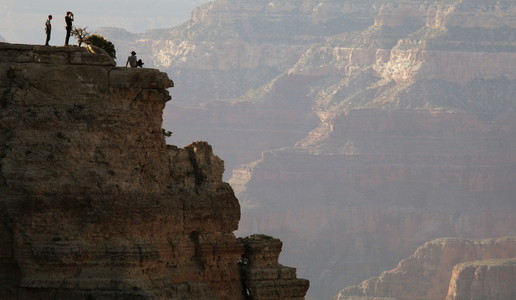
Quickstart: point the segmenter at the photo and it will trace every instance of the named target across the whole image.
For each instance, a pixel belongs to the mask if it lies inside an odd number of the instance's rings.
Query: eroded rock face
[[[170,97],[167,89],[174,85],[166,74],[153,69],[115,68],[113,60],[103,53],[96,53],[79,47],[43,47],[22,45],[0,44],[0,217],[0,298],[5,299],[163,299],[244,299],[241,278],[237,262],[245,252],[244,246],[233,236],[240,218],[240,206],[230,186],[222,181],[223,161],[213,154],[211,146],[204,142],[196,142],[184,148],[166,145],[161,129],[163,108]]]
[[[516,280],[516,258],[510,259],[495,259],[484,261],[477,261],[460,264],[454,267],[446,300],[479,299],[514,299],[516,296],[516,287],[514,283]]]
[[[395,269],[382,273],[381,276],[369,279],[356,286],[346,288],[340,292],[336,299],[345,300],[390,299],[394,300],[409,299],[435,300],[442,299],[511,299],[514,294],[514,283],[516,279],[514,271],[514,256],[516,252],[516,241],[514,237],[489,240],[438,239],[424,244],[410,257],[400,262]]]
[[[282,248],[282,242],[278,239],[273,238],[269,236],[256,234],[245,238],[239,238],[246,250],[241,262],[241,271],[243,275],[245,292],[249,295],[250,299],[259,300],[273,300],[280,299],[299,300],[303,299],[309,287],[308,280],[296,278],[296,268],[286,267],[278,263],[279,256]]]

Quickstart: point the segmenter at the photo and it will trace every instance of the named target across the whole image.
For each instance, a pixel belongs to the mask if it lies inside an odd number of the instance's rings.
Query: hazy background
[[[0,0],[0,34],[8,43],[43,44],[45,40],[44,24],[49,14],[53,15],[51,45],[64,45],[65,29],[64,17],[67,11],[72,11],[75,16],[74,25],[78,27],[87,27],[91,33],[100,27],[115,27],[122,28],[135,33],[143,32],[149,29],[172,27],[188,19],[192,10],[200,4],[210,2],[206,0],[156,0],[143,2],[134,0],[91,0],[87,1],[71,0],[67,1],[59,0]]]

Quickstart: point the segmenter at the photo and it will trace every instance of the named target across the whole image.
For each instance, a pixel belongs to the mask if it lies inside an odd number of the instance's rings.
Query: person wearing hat
[[[136,68],[137,66],[137,58],[136,53],[137,52],[133,51],[131,52],[131,56],[129,56],[126,63],[126,68],[129,64],[131,68]]]

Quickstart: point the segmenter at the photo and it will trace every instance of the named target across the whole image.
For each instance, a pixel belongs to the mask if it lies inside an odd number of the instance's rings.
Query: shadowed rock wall
[[[161,129],[163,108],[170,97],[167,89],[174,85],[166,74],[153,69],[114,68],[114,60],[98,49],[73,47],[45,47],[22,45],[0,44],[0,265],[0,299],[7,299],[228,299],[244,299],[241,277],[237,262],[245,252],[244,246],[234,236],[240,217],[240,206],[230,186],[222,181],[224,162],[213,154],[211,146],[204,142],[196,142],[184,148],[166,145]]]

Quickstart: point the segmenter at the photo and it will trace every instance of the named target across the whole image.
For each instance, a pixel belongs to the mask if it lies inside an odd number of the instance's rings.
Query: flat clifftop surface
[[[244,299],[246,293],[256,293],[256,299],[303,299],[309,282],[296,278],[294,268],[289,269],[289,276],[255,277],[244,282],[241,274],[247,267],[238,264],[246,250],[246,243],[236,239],[232,232],[237,229],[240,216],[240,206],[230,186],[222,181],[223,161],[213,154],[211,146],[205,142],[196,142],[184,148],[166,145],[162,130],[162,112],[166,102],[171,99],[167,88],[174,86],[167,74],[153,69],[116,68],[112,59],[100,50],[92,48],[16,45],[0,43],[0,189],[0,298],[8,300],[55,299]],[[267,263],[268,269],[277,273],[283,268],[276,260]],[[273,254],[279,256],[281,245]]]

